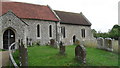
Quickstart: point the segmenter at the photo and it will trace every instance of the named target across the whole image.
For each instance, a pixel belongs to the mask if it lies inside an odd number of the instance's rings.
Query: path
[[[9,51],[0,51],[0,68],[3,66],[7,66],[9,62]]]

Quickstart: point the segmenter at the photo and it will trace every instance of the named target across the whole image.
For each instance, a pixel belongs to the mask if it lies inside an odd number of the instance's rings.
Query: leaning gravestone
[[[60,54],[65,55],[65,46],[63,46],[63,42],[61,40],[60,45]]]
[[[104,49],[104,39],[102,37],[98,37],[100,38],[97,38],[97,47],[101,49]]]
[[[28,55],[27,48],[25,48],[25,47],[22,40],[19,40],[19,47],[20,59],[20,66],[24,66],[28,66]],[[26,68],[27,68],[28,67],[26,67]]]
[[[109,51],[113,51],[113,47],[112,40],[111,38],[105,38],[104,41],[104,49]]]
[[[77,45],[75,48],[75,56],[76,60],[81,62],[85,64],[86,62],[86,50],[84,46],[82,45]]]

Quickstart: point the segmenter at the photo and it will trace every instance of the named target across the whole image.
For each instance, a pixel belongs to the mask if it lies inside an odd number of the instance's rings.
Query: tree
[[[103,33],[99,31],[97,34],[97,31],[94,29],[92,29],[92,34],[93,32],[94,37],[98,38],[99,37],[108,38],[108,37],[113,39],[118,40],[118,37],[120,37],[120,26],[118,25],[114,25],[112,29],[111,30],[109,29],[110,30],[106,33]]]
[[[96,36],[97,32],[95,29],[92,29],[93,36],[96,37],[98,36]]]
[[[114,38],[112,39],[118,40],[118,37],[120,37],[120,26],[118,25],[114,25],[110,32],[109,33],[109,37]]]

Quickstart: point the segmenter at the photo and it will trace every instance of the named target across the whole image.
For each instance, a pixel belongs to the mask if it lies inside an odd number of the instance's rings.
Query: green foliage
[[[120,26],[118,25],[114,25],[112,29],[109,33],[109,37],[113,38],[117,40],[118,40],[118,37],[120,37]]]
[[[8,50],[2,49],[0,49],[0,51],[6,51]]]
[[[29,47],[28,50],[28,54],[29,66],[118,66],[118,55],[113,53],[101,50],[94,48],[88,48],[88,47],[86,48],[87,54],[86,58],[87,62],[86,64],[81,64],[80,62],[76,61],[75,60],[75,50],[74,52],[75,46],[66,46],[66,55],[64,56],[59,54],[59,50],[48,46],[36,46],[34,47]]]
[[[118,37],[120,37],[120,26],[118,25],[114,25],[112,29],[107,33],[103,33],[99,32],[97,33],[94,28],[92,31],[92,32],[94,36],[94,37],[98,38],[97,37],[109,38],[108,37],[112,38],[116,40],[118,40]]]

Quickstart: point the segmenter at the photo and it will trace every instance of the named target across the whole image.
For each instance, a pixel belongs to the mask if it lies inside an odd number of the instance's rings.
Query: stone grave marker
[[[54,47],[55,44],[55,40],[53,39],[50,40],[50,45]]]
[[[104,39],[102,37],[98,37],[100,38],[97,38],[97,47],[101,49],[104,49]]]
[[[26,66],[26,68],[29,68],[27,67],[28,65],[28,52],[26,47],[25,49],[25,47],[22,40],[19,40],[19,54],[20,62],[20,66]]]
[[[65,55],[65,46],[63,46],[63,42],[61,40],[60,45],[60,54]]]
[[[85,64],[86,62],[86,50],[84,46],[82,45],[77,45],[75,48],[75,58],[76,60],[81,62]]]
[[[113,47],[112,40],[111,38],[105,38],[104,41],[104,49],[109,51],[113,51]]]

